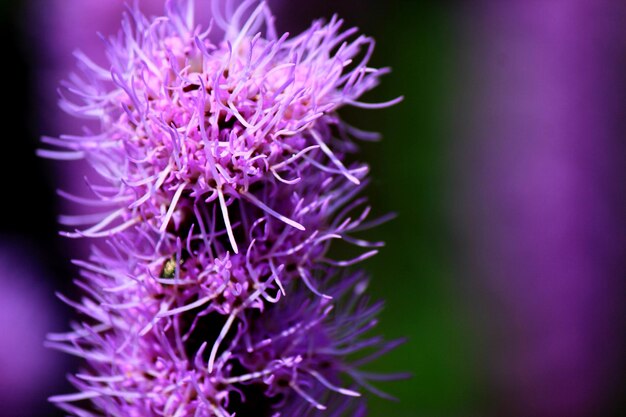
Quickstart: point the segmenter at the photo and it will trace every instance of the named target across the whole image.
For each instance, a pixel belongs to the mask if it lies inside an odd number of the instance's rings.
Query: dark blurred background
[[[400,402],[371,398],[371,415],[450,417],[484,416],[557,417],[626,416],[624,401],[624,190],[626,67],[626,2],[602,0],[548,0],[466,1],[416,0],[308,1],[270,0],[280,29],[294,33],[304,29],[312,19],[337,14],[378,41],[372,66],[391,66],[394,70],[366,100],[383,101],[404,94],[404,102],[388,110],[344,110],[343,116],[358,127],[383,132],[383,142],[363,144],[362,158],[372,164],[372,184],[368,190],[375,213],[397,212],[399,218],[372,231],[369,237],[386,240],[387,246],[364,266],[372,273],[371,293],[387,302],[378,330],[390,338],[408,336],[409,342],[374,363],[375,370],[412,372],[412,379],[380,385]],[[63,209],[53,190],[77,184],[70,170],[34,156],[41,134],[59,135],[71,121],[55,108],[57,82],[73,68],[72,50],[78,47],[88,52],[100,46],[95,31],[114,32],[122,1],[84,0],[0,0],[5,102],[4,127],[0,239],[0,415],[10,417],[64,415],[46,403],[46,396],[70,391],[64,374],[78,365],[69,357],[41,347],[46,332],[64,330],[73,314],[54,297],[54,290],[73,295],[71,258],[85,249],[58,236],[56,217]],[[157,0],[141,0],[152,11],[158,11]]]

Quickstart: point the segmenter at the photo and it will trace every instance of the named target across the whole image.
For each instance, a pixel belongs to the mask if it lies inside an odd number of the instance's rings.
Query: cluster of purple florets
[[[43,140],[62,149],[41,151],[42,155],[60,159],[86,158],[98,175],[89,185],[92,198],[63,194],[72,201],[100,208],[102,214],[61,217],[72,228],[66,235],[94,239],[90,260],[75,262],[81,267],[84,296],[79,302],[65,300],[82,314],[70,333],[49,336],[51,345],[85,359],[83,370],[70,378],[79,391],[52,399],[75,416],[297,416],[325,410],[324,415],[338,416],[349,410],[356,416],[364,411],[359,388],[374,390],[368,380],[378,377],[357,368],[395,345],[365,334],[375,325],[380,304],[369,304],[365,292],[367,280],[362,272],[344,268],[375,254],[380,243],[361,240],[353,234],[385,219],[367,220],[369,209],[358,195],[366,183],[367,165],[346,162],[346,156],[355,150],[354,138],[368,140],[376,136],[356,129],[339,120],[336,110],[343,106],[383,107],[359,102],[360,95],[374,87],[385,70],[366,66],[373,48],[373,40],[341,28],[343,21],[317,22],[297,37],[277,36],[267,5],[248,0],[225,17],[215,11],[212,29],[195,25],[192,1],[168,1],[163,17],[147,18],[136,9],[130,9],[118,36],[106,41],[110,68],[102,68],[78,53],[81,76],[73,76],[64,87],[61,107],[77,117],[95,120],[97,128],[78,135]],[[329,257],[329,245],[338,239],[363,248],[354,259],[336,260]],[[223,41],[212,43],[212,32],[224,30]]]

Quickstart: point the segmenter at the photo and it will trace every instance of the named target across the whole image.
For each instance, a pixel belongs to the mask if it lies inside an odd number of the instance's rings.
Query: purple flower
[[[367,380],[386,377],[365,373],[357,367],[396,345],[364,334],[374,326],[379,305],[369,306],[362,294],[365,286],[361,272],[337,272],[376,253],[381,243],[364,241],[352,235],[385,219],[369,220],[365,198],[354,198],[366,184],[367,164],[346,162],[346,155],[356,150],[354,139],[373,139],[377,135],[357,130],[338,119],[337,110],[344,105],[375,108],[396,103],[368,104],[358,101],[387,70],[367,67],[374,43],[366,36],[355,36],[356,29],[341,30],[342,21],[315,22],[310,29],[295,37],[277,35],[267,5],[250,0],[231,11],[212,10],[214,25],[224,32],[224,41],[212,43],[211,30],[194,22],[194,1],[168,1],[165,16],[150,19],[131,8],[117,37],[106,40],[110,71],[78,53],[80,75],[73,75],[64,86],[61,107],[74,116],[97,122],[97,128],[83,134],[42,139],[59,150],[40,150],[40,155],[65,160],[86,159],[99,175],[89,182],[90,198],[63,193],[71,201],[101,207],[101,215],[62,216],[61,222],[76,229],[63,234],[94,239],[90,260],[75,262],[81,267],[84,298],[79,302],[65,299],[85,318],[69,333],[50,336],[49,345],[85,358],[85,369],[71,378],[79,393],[52,397],[63,408],[78,416],[106,415],[241,416],[252,412],[275,416],[329,409],[327,415],[339,415],[351,408],[361,414],[363,406],[347,400],[359,397],[357,386],[378,392]],[[340,239],[366,250],[349,260],[334,260],[327,254],[331,241]]]

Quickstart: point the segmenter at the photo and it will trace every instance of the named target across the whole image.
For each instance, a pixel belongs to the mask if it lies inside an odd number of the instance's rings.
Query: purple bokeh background
[[[59,376],[63,375],[66,358],[61,354],[45,348],[42,343],[47,332],[63,325],[60,306],[54,296],[52,287],[47,284],[47,272],[40,262],[41,258],[35,245],[15,236],[0,235],[0,314],[0,415],[15,417],[36,415],[55,386],[59,386]]]
[[[626,3],[602,0],[532,1],[524,0],[503,2],[477,1],[464,17],[467,47],[466,117],[459,132],[459,183],[466,197],[460,213],[466,248],[479,288],[476,299],[486,309],[483,323],[478,324],[486,336],[485,349],[486,368],[498,411],[507,415],[544,417],[609,415],[608,405],[615,401],[623,364],[624,228],[624,113],[626,78],[624,60]]]

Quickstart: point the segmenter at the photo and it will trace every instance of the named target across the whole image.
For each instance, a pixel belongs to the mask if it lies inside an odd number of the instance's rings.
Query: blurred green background
[[[390,338],[408,337],[407,343],[377,360],[373,369],[381,371],[408,371],[412,373],[410,380],[384,383],[381,387],[401,400],[395,404],[377,397],[371,397],[371,416],[390,414],[400,417],[417,416],[468,416],[479,410],[485,395],[480,368],[476,362],[474,334],[465,319],[467,313],[459,285],[459,271],[447,205],[450,200],[451,180],[449,168],[451,140],[449,110],[454,93],[452,89],[458,56],[453,3],[438,1],[407,1],[361,2],[357,11],[348,1],[312,3],[300,10],[288,5],[279,13],[283,16],[296,14],[299,21],[305,16],[329,16],[335,12],[345,19],[348,26],[358,26],[362,32],[375,38],[377,43],[371,66],[392,68],[392,73],[382,78],[382,84],[365,97],[364,101],[382,102],[403,94],[405,100],[399,105],[381,110],[345,109],[341,114],[350,123],[364,129],[382,132],[382,142],[363,144],[359,158],[371,164],[371,184],[367,189],[374,215],[395,212],[398,218],[366,233],[369,238],[387,241],[380,254],[365,262],[364,266],[372,275],[370,289],[373,297],[385,299],[386,304],[378,330]]]
[[[373,66],[392,66],[392,72],[367,99],[373,102],[386,100],[401,94],[406,99],[397,106],[379,111],[345,111],[347,119],[366,129],[383,132],[383,141],[365,145],[363,159],[371,162],[373,182],[368,191],[375,213],[397,212],[397,218],[371,232],[374,237],[387,242],[386,247],[364,266],[372,272],[371,290],[373,295],[387,300],[381,319],[380,330],[390,338],[408,336],[408,342],[380,359],[375,366],[380,370],[408,370],[414,375],[407,381],[391,383],[384,387],[401,399],[396,405],[377,398],[372,399],[372,416],[390,413],[397,416],[460,416],[475,408],[481,395],[473,349],[472,334],[464,323],[463,304],[456,287],[455,254],[446,205],[451,181],[447,167],[451,131],[447,118],[455,59],[451,17],[447,6],[440,2],[407,2],[379,9],[374,20],[367,20],[362,29],[378,41]]]
[[[446,3],[405,1],[381,11],[371,28],[363,27],[377,39],[377,52],[374,59],[375,66],[391,66],[393,71],[370,97],[371,101],[383,101],[400,94],[406,98],[399,106],[366,115],[350,114],[348,118],[361,126],[383,133],[383,142],[364,146],[364,159],[371,162],[373,183],[369,190],[374,209],[380,213],[391,211],[398,213],[398,218],[372,232],[377,238],[387,242],[386,247],[365,266],[372,272],[371,290],[373,294],[386,300],[387,306],[382,315],[380,330],[390,337],[408,336],[407,344],[381,358],[375,365],[381,370],[409,370],[413,375],[411,380],[388,384],[387,388],[401,399],[397,404],[389,404],[376,398],[372,400],[372,416],[383,415],[390,412],[397,416],[460,416],[477,409],[482,394],[475,359],[473,334],[467,326],[462,297],[456,284],[458,279],[452,233],[446,208],[452,181],[448,168],[451,127],[447,121],[455,59],[452,18]]]

